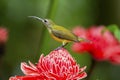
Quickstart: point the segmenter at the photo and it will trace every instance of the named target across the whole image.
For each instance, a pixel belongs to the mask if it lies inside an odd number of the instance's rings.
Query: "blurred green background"
[[[5,26],[9,31],[9,37],[8,41],[6,45],[6,51],[4,55],[0,60],[0,80],[9,80],[7,79],[11,76],[18,75],[23,75],[20,69],[20,63],[22,62],[26,62],[29,60],[35,64],[38,60],[41,53],[47,54],[51,51],[55,49],[57,47],[61,45],[61,43],[59,43],[53,40],[46,29],[41,22],[38,21],[27,17],[28,16],[37,16],[43,18],[49,18],[53,20],[56,24],[64,26],[69,29],[71,30],[76,26],[80,25],[81,26],[88,27],[92,25],[103,25],[116,24],[120,26],[120,0],[0,0],[0,26]],[[120,66],[113,65],[109,63],[105,62],[98,62],[94,68],[94,70],[91,74],[90,80],[119,80],[120,78],[119,74],[120,72]],[[87,54],[82,54],[80,55],[75,53],[71,51],[71,45],[73,43],[71,43],[65,47],[69,50],[69,51],[74,57],[81,66],[87,66],[87,70],[88,72],[91,65],[91,57]]]

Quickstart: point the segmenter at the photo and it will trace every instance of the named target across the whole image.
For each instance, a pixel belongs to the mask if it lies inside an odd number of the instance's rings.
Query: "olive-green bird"
[[[43,21],[41,22],[45,25],[49,32],[52,37],[56,40],[60,42],[62,42],[62,46],[60,47],[64,47],[67,43],[72,42],[76,42],[87,41],[89,41],[83,38],[78,37],[73,33],[69,30],[61,26],[55,24],[52,20],[48,19],[43,19],[36,16],[29,16],[30,18],[34,18],[38,20]]]

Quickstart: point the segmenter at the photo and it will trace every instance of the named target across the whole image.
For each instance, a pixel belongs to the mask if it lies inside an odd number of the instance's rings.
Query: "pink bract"
[[[52,51],[51,53],[44,57],[43,54],[41,55],[39,60],[37,64],[35,65],[32,63],[30,61],[28,66],[27,63],[23,62],[21,64],[21,68],[22,72],[26,75],[24,76],[20,76],[10,77],[10,79],[8,80],[76,80],[80,79],[78,80],[85,78],[87,75],[85,71],[84,71],[86,68],[86,66],[81,68],[80,67],[72,57],[66,49],[62,48],[61,49]]]
[[[92,43],[84,42],[74,43],[72,46],[73,51],[81,53],[85,52],[89,52],[95,60],[99,61],[108,60],[113,63],[117,63],[120,64],[120,44],[116,38],[114,36],[109,30],[106,30],[105,26],[101,26],[95,27],[97,26],[93,26],[87,29],[83,28],[78,28],[78,27],[73,30],[73,31],[77,36],[82,37],[91,41],[92,41]]]
[[[0,44],[2,44],[6,42],[8,37],[8,32],[6,28],[0,27]]]

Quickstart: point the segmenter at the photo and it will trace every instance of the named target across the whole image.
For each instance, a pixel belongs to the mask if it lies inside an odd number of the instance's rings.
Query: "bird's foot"
[[[65,46],[60,46],[55,49],[56,50],[58,50],[64,47]]]
[[[58,50],[65,47],[68,43],[66,43],[56,48],[55,50]]]

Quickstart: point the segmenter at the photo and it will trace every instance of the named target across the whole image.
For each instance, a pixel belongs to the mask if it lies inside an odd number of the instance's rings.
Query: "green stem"
[[[45,17],[53,19],[55,18],[55,15],[57,11],[56,11],[58,7],[58,1],[60,0],[51,0],[50,3],[47,16]]]
[[[50,0],[48,11],[46,17],[49,18],[53,19],[56,13],[58,2],[60,0]],[[39,43],[38,46],[37,53],[38,54],[40,49],[44,44],[43,45],[44,41],[44,37],[46,36],[41,36],[44,34],[45,35],[47,29],[44,27],[43,27],[41,31],[42,31],[40,37]],[[38,55],[35,56],[37,57]]]
[[[90,67],[87,78],[86,79],[86,80],[90,80],[92,74],[96,65],[96,61],[92,59],[91,67]]]
[[[0,44],[0,59],[1,59],[5,52],[5,44]]]

